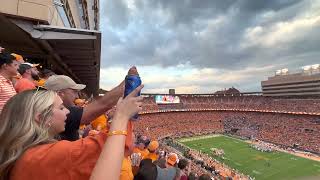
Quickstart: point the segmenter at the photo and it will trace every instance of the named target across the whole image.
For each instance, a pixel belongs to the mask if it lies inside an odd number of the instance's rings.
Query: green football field
[[[274,180],[278,179],[280,180],[295,179],[320,179],[320,162],[315,161],[295,156],[288,153],[278,152],[273,152],[269,153],[265,152],[261,152],[250,147],[249,143],[247,143],[241,140],[230,137],[224,136],[219,136],[215,137],[211,137],[197,140],[180,139],[179,141],[183,144],[193,149],[199,150],[203,153],[211,155],[211,148],[216,148],[224,150],[224,159],[217,157],[213,157],[216,159],[239,171],[256,179],[270,180]]]

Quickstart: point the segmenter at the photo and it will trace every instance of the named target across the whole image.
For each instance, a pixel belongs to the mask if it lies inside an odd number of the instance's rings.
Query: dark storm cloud
[[[102,13],[102,24],[106,26],[103,26],[108,28],[108,26],[109,26],[113,28],[126,28],[129,22],[129,10],[127,7],[126,1],[124,0],[114,0],[110,1],[101,1],[101,5],[103,10]],[[108,17],[105,19],[106,15]],[[104,24],[107,23],[109,24]]]
[[[167,23],[171,23],[171,25],[184,24],[192,24],[195,20],[200,19],[214,18],[217,15],[225,13],[236,1],[232,0],[217,1],[207,0],[196,1],[188,0],[175,1],[169,0],[161,0],[163,1],[155,0],[138,0],[137,7],[148,10],[157,9],[161,9],[168,14],[170,18]]]
[[[114,0],[110,1],[103,1],[102,5],[107,8],[102,12],[103,34],[102,64],[109,66],[113,64],[122,65],[132,64],[139,65],[147,65],[172,66],[189,61],[193,65],[200,68],[205,67],[224,69],[239,69],[251,66],[262,66],[271,63],[293,65],[299,64],[298,57],[309,57],[302,61],[313,63],[320,43],[319,39],[320,35],[319,28],[309,31],[295,39],[268,47],[258,43],[247,47],[242,46],[245,40],[245,36],[249,29],[261,26],[265,33],[279,22],[292,21],[299,15],[307,12],[312,4],[320,1],[280,0],[226,0],[222,1],[218,0],[186,0],[182,1],[162,0],[136,0],[133,7],[125,1]],[[291,64],[286,61],[292,61]]]

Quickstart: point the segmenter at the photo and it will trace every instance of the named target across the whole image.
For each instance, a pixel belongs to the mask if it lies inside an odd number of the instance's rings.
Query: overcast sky
[[[145,86],[143,92],[156,93],[167,93],[169,88],[175,88],[177,93],[210,93],[233,86],[241,91],[261,91],[260,82],[266,80],[268,76],[272,76],[277,69],[288,68],[289,72],[301,70],[301,66],[320,63],[320,0],[101,0],[101,15],[102,48],[100,86],[101,88],[108,89],[118,84],[125,76],[130,66],[136,65]]]

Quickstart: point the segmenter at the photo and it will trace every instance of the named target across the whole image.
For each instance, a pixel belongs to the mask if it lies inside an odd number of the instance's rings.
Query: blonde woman
[[[58,141],[54,140],[54,136],[64,131],[66,116],[69,112],[63,105],[59,96],[53,91],[40,90],[38,91],[32,90],[20,93],[9,100],[5,106],[0,116],[0,179],[20,180],[25,180],[44,179],[48,180],[67,179],[84,180],[90,178],[94,180],[106,179],[110,180],[119,179],[122,160],[124,155],[124,149],[126,134],[126,129],[129,118],[141,110],[142,97],[134,97],[144,86],[140,86],[128,96],[124,99],[119,99],[114,117],[110,129],[108,133],[103,133],[71,142],[67,141]]]

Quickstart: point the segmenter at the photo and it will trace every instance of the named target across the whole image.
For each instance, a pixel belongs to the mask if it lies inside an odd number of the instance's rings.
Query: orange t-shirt
[[[132,170],[132,164],[130,158],[131,157],[127,157],[123,159],[121,170],[120,176],[120,180],[133,180],[134,178]]]
[[[41,80],[35,81],[37,85],[37,86],[44,87],[46,80],[44,79],[39,79]]]
[[[36,89],[35,83],[31,81],[30,80],[25,78],[22,78],[18,80],[15,85],[15,89],[17,92],[18,93],[22,92],[26,90]]]
[[[107,118],[104,114],[102,115],[101,115],[94,120],[90,123],[93,128],[93,129],[98,130],[102,130],[106,128],[107,128]]]
[[[72,142],[68,141],[59,141],[54,143],[42,145],[37,146],[28,150],[18,159],[10,173],[10,180],[25,180],[38,179],[55,180],[59,179],[68,180],[88,180],[95,165],[98,159],[107,137],[106,133],[100,133],[94,136],[89,136]]]
[[[152,161],[153,162],[158,159],[159,155],[155,153],[150,153],[144,158],[147,159],[151,159]]]
[[[133,139],[134,138],[133,135],[133,131],[134,127],[132,121],[129,120],[127,127],[127,134],[125,142],[125,147],[129,148],[129,149],[133,148],[134,144]]]
[[[133,150],[134,153],[140,153],[141,155],[141,159],[145,159],[148,155],[149,153],[148,149],[140,150],[139,148],[135,147]]]

